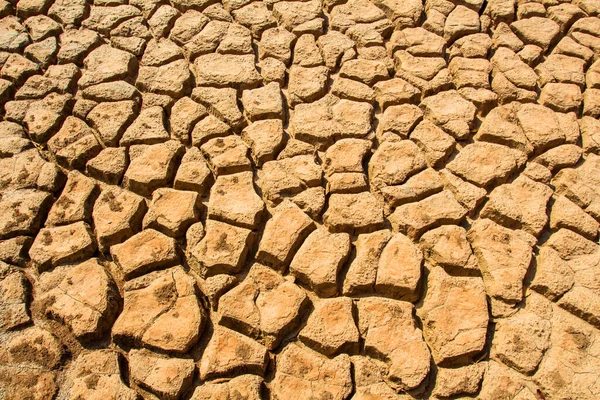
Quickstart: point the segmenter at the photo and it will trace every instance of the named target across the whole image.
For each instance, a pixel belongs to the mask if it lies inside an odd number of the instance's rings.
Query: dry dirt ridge
[[[0,399],[344,400],[476,398],[494,400],[600,399],[600,0],[285,0],[9,0],[0,2]]]

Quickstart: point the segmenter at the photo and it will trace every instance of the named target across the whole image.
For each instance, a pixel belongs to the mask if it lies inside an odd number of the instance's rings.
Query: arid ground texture
[[[399,399],[600,400],[600,0],[110,0],[0,0],[0,400],[262,400],[382,400]]]

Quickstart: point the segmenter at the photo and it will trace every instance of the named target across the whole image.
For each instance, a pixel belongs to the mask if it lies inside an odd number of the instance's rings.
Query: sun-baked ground
[[[449,398],[541,400],[600,398],[600,6],[599,0],[284,0],[0,0],[0,309],[0,399],[83,399],[354,400]]]

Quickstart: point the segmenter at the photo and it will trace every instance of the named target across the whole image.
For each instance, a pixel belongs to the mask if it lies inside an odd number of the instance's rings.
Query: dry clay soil
[[[494,400],[600,399],[600,0],[222,0],[0,0],[0,399],[344,400],[476,398]]]

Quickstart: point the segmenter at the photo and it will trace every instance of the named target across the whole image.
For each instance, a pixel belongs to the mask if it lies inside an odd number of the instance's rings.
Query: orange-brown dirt
[[[486,400],[600,399],[600,0],[13,0],[0,0],[0,400],[46,399],[293,400],[481,399]]]

